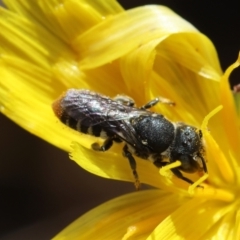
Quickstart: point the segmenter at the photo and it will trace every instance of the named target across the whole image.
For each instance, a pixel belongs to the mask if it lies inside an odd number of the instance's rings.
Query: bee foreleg
[[[176,162],[169,163],[164,166],[160,168],[159,173],[163,176],[168,176],[169,174],[169,170],[171,170],[177,167],[181,166],[181,162],[179,161],[174,161]]]
[[[190,184],[194,184],[195,183],[191,180],[183,176],[179,169],[175,168],[171,169],[171,170],[175,176],[176,176],[181,179]]]
[[[191,184],[195,183],[191,180],[183,176],[181,172],[177,167],[181,166],[181,162],[180,161],[176,161],[174,162],[173,162],[169,164],[168,164],[160,169],[160,173],[162,176],[166,176],[167,171],[171,170],[174,175],[183,180]]]
[[[113,139],[111,138],[107,138],[104,142],[102,146],[101,146],[97,143],[93,143],[91,146],[93,150],[98,151],[102,151],[102,152],[106,151],[111,148],[111,147],[113,144]]]
[[[139,189],[141,184],[140,183],[138,175],[136,168],[137,168],[137,165],[135,160],[131,153],[128,150],[128,148],[126,144],[123,149],[123,156],[127,158],[128,158],[129,163],[133,173],[133,175],[135,179],[135,185],[137,190]]]
[[[202,176],[195,182],[190,186],[189,185],[188,192],[192,195],[194,193],[194,189],[197,187],[199,187],[204,188],[199,184],[202,184],[208,177],[208,173],[204,173],[204,175]]]

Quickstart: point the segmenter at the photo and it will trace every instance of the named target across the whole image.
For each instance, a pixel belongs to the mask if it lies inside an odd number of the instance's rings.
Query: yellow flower
[[[238,189],[240,184],[239,165],[238,158],[240,154],[239,115],[228,84],[228,78],[233,69],[239,65],[239,61],[229,67],[225,74],[222,74],[215,49],[210,40],[191,25],[166,7],[158,6],[145,6],[126,11],[115,0],[99,0],[95,1],[85,0],[46,0],[40,1],[20,0],[16,1],[4,0],[9,9],[0,9],[0,111],[27,130],[54,145],[71,153],[71,158],[88,171],[103,177],[133,182],[132,174],[127,161],[121,155],[121,146],[115,146],[105,154],[92,151],[90,147],[95,138],[77,133],[63,126],[56,118],[51,108],[52,102],[64,91],[69,88],[81,88],[90,89],[112,97],[120,93],[124,93],[134,98],[138,106],[157,96],[163,96],[176,102],[176,108],[158,105],[153,110],[162,113],[173,121],[182,121],[203,129],[206,145],[209,176],[204,185],[204,189],[197,188],[193,197],[189,195],[187,184],[173,176],[164,177],[159,174],[159,170],[149,162],[137,158],[137,170],[142,182],[158,188],[154,190],[135,192],[106,203],[84,215],[60,233],[55,239],[95,239],[98,235],[102,239],[220,239],[239,239]],[[220,104],[224,107],[218,114],[207,115]],[[189,174],[188,177],[195,181],[200,178],[198,174]]]

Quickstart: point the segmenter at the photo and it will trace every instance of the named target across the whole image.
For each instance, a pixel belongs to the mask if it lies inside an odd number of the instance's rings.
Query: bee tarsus
[[[124,145],[123,150],[123,156],[127,158],[129,162],[130,166],[132,170],[133,175],[135,180],[135,185],[138,190],[140,187],[140,183],[137,171],[137,165],[135,160],[134,157],[133,157],[131,152],[129,152],[128,147],[127,145]]]

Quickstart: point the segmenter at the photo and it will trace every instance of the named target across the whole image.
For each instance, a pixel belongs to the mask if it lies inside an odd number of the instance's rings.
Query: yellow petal
[[[218,90],[221,73],[215,50],[212,44],[206,37],[199,33],[189,33],[182,32],[170,35],[166,38],[160,38],[149,42],[133,50],[129,53],[121,58],[120,65],[124,80],[130,92],[133,93],[138,104],[143,105],[145,102],[158,96],[162,96],[172,100],[176,103],[176,107],[172,108],[159,104],[156,108],[161,112],[172,120],[179,121],[183,121],[196,126],[199,126],[205,116],[218,104],[219,94]],[[212,53],[212,58],[206,53],[204,49],[208,49]],[[208,94],[214,97],[209,99]],[[195,101],[188,101],[189,98]],[[141,94],[145,93],[144,98]]]
[[[2,79],[8,79],[8,85],[0,88],[0,96],[1,112],[8,116],[11,119],[30,132],[39,136],[42,138],[47,140],[53,144],[58,146],[63,149],[70,150],[70,144],[73,139],[81,141],[79,135],[65,128],[63,132],[63,125],[57,122],[57,120],[52,111],[50,103],[52,102],[51,96],[54,95],[54,91],[51,87],[49,73],[44,71],[41,69],[15,58],[6,57],[2,57],[0,64],[0,74]]]
[[[95,238],[104,239],[145,239],[149,234],[165,217],[176,209],[184,200],[185,198],[177,197],[173,194],[166,193],[159,190],[149,190],[137,192],[120,197],[107,202],[92,210],[76,220],[54,238],[54,240],[75,239],[97,239]]]
[[[201,129],[203,133],[205,142],[206,142],[206,148],[208,149],[207,154],[207,158],[205,159],[210,159],[210,161],[207,161],[208,165],[208,171],[211,173],[208,179],[209,182],[214,185],[221,186],[221,187],[225,185],[234,184],[235,176],[232,168],[231,167],[227,158],[221,150],[219,146],[209,131],[208,126],[209,122],[217,113],[223,109],[222,105],[216,108],[207,115],[204,119],[202,124]]]
[[[122,150],[123,144],[118,144],[114,145],[111,149],[106,152],[98,152],[91,150],[90,144],[97,141],[97,139],[91,138],[86,138],[86,140],[84,143],[85,147],[89,143],[88,148],[81,146],[79,143],[75,142],[71,145],[73,149],[70,154],[70,158],[86,170],[94,174],[102,177],[126,181],[134,182],[133,174],[129,164],[128,160],[122,156]],[[184,195],[189,196],[188,191],[189,184],[182,180],[178,178],[169,171],[169,176],[163,176],[159,173],[159,169],[153,165],[150,161],[145,160],[135,157],[137,165],[137,171],[139,176],[140,182],[159,188],[169,191]],[[183,174],[188,177],[194,181],[200,178],[198,174]]]
[[[96,67],[107,63],[111,61],[148,42],[155,39],[161,39],[168,36],[169,34],[176,33],[180,31],[196,32],[197,30],[189,23],[185,21],[167,8],[162,6],[146,6],[133,9],[116,15],[117,16],[110,17],[85,33],[76,39],[75,45],[81,55],[81,59],[80,64],[82,69]]]
[[[6,0],[4,1],[8,8],[17,13],[24,16],[30,20],[30,22],[40,23],[61,39],[69,43],[77,36],[96,24],[101,21],[109,15],[115,14],[119,12],[123,11],[123,9],[116,1],[112,0],[103,1],[99,0],[94,1],[84,0],[77,1],[73,0],[61,1],[63,0],[57,0],[39,1],[41,2],[33,1],[22,0],[16,1]]]
[[[220,88],[221,94],[221,101],[223,106],[222,117],[222,124],[224,128],[226,137],[227,136],[228,141],[224,147],[228,149],[226,151],[232,152],[231,153],[237,160],[239,155],[240,157],[240,152],[239,148],[240,142],[240,132],[238,122],[238,118],[236,109],[233,98],[232,93],[230,90],[229,79],[229,77],[232,71],[240,65],[240,56],[239,54],[238,60],[227,69],[221,80]],[[240,165],[240,162],[238,161],[238,165]]]
[[[72,54],[68,46],[65,44],[55,36],[53,35],[40,25],[31,22],[23,17],[10,12],[0,7],[0,29],[1,27],[0,38],[1,43],[0,47],[1,55],[9,55],[14,56],[21,59],[40,67],[46,71],[50,71],[50,63],[53,63],[57,57],[61,57],[72,58]]]
[[[5,1],[15,11],[30,18],[27,19],[0,7],[0,53],[0,74],[1,78],[0,83],[0,108],[1,112],[30,132],[65,150],[70,150],[71,141],[76,141],[85,144],[85,137],[68,129],[61,124],[54,115],[51,108],[52,101],[61,93],[70,87],[85,88],[91,88],[91,82],[86,81],[92,77],[90,72],[88,77],[79,70],[78,64],[75,60],[76,56],[71,47],[64,42],[58,36],[47,30],[52,25],[47,23],[48,20],[44,14],[54,11],[56,4],[60,4],[61,1],[51,1],[39,5],[33,1]],[[117,76],[110,66],[110,70],[104,68],[95,72],[95,76],[100,77],[102,82],[99,82],[97,78],[91,80],[93,84],[99,84],[100,88],[105,89],[102,83],[109,79],[113,79]],[[93,8],[99,9],[106,14],[120,11],[121,7],[114,1],[109,1],[110,6],[104,1],[100,4],[95,3]],[[46,29],[29,15],[36,13],[35,17],[39,20],[45,21]],[[123,84],[116,85],[109,88],[109,92],[119,93],[117,88]],[[83,4],[84,11],[87,14],[86,8],[89,4]],[[54,31],[59,28],[53,28]],[[92,14],[90,10],[89,16]],[[107,74],[110,77],[106,78]]]
[[[0,21],[1,30],[0,41],[5,43],[0,49],[5,55],[2,54],[2,71],[1,75],[6,77],[7,68],[11,69],[11,80],[14,84],[10,86],[4,81],[0,83],[2,87],[4,99],[11,99],[8,105],[0,99],[4,113],[26,129],[32,124],[31,132],[64,149],[69,149],[69,139],[77,140],[76,136],[62,128],[62,124],[57,124],[55,119],[48,110],[53,100],[65,90],[71,87],[93,89],[108,95],[113,96],[119,93],[124,93],[133,96],[139,105],[143,104],[159,95],[169,98],[177,103],[177,108],[162,107],[162,113],[174,120],[183,121],[199,126],[203,117],[215,106],[215,102],[204,100],[210,91],[217,92],[209,88],[217,84],[206,79],[217,80],[220,71],[214,48],[209,40],[201,34],[190,24],[165,7],[159,6],[150,6],[142,7],[125,12],[115,1],[99,1],[95,3],[87,1],[60,1],[55,0],[38,2],[22,0],[16,2],[6,1],[10,8],[23,16],[17,15],[3,9]],[[26,104],[21,106],[24,111],[19,113],[17,101],[25,102],[25,94],[28,94],[35,108]],[[38,116],[33,119],[38,122],[32,122],[30,116],[24,112],[30,112]],[[36,91],[41,91],[41,104],[35,96]],[[8,55],[12,55],[18,59],[10,58],[14,62],[19,62],[18,66],[12,64]],[[28,73],[28,78],[18,76],[25,72],[26,68]],[[186,100],[190,93],[195,100],[190,102]],[[36,72],[40,74],[45,71],[44,78],[32,73]],[[22,91],[14,91],[20,84]],[[183,61],[181,60],[185,51],[187,53]],[[203,89],[209,81],[210,87]],[[56,133],[43,132],[48,129]],[[36,71],[32,64],[40,68]],[[105,84],[113,80],[115,84]],[[194,91],[197,85],[199,94]],[[84,12],[86,20],[81,17]],[[81,71],[85,67],[90,70]],[[54,136],[54,141],[48,136]],[[85,66],[84,61],[90,64]],[[41,132],[37,129],[43,128]],[[52,130],[55,125],[56,129]]]
[[[129,164],[127,159],[122,156],[121,151],[122,146],[112,146],[111,150],[103,153],[94,151],[83,147],[76,142],[72,144],[73,150],[70,154],[70,158],[73,160],[83,168],[88,171],[94,174],[102,177],[109,178],[134,182],[133,175]],[[157,169],[153,164],[148,161],[141,160],[137,159],[137,171],[139,175],[141,182],[160,188],[160,187],[164,188],[166,186],[162,183],[166,182],[165,178],[160,176]]]
[[[221,72],[214,47],[210,41],[206,37],[199,33],[184,33],[172,35],[161,43],[157,49],[157,53],[153,69],[157,74],[158,78],[151,81],[149,88],[152,90],[151,95],[155,95],[159,90],[159,92],[163,91],[166,96],[176,102],[176,117],[174,116],[174,120],[181,120],[197,126],[212,109],[216,107],[219,98],[218,87],[218,81],[220,80]],[[204,49],[208,49],[211,54],[212,58],[208,55]],[[208,95],[212,95],[212,99],[209,99]],[[189,99],[194,99],[194,101],[189,101]],[[187,117],[183,117],[187,112]],[[180,114],[181,118],[177,119]]]
[[[147,239],[149,240],[158,239],[178,240],[187,239],[196,239],[194,240],[203,239],[209,239],[214,236],[218,233],[218,228],[214,228],[214,224],[216,224],[228,213],[231,208],[231,206],[225,204],[220,201],[213,201],[215,200],[205,202],[204,200],[196,199],[192,199],[179,208],[172,214],[168,216],[165,220],[158,225],[158,226]],[[225,231],[223,236],[221,237],[226,240],[228,231]],[[208,233],[208,238],[204,238],[204,233]],[[233,223],[230,227],[234,227]]]
[[[174,110],[168,110],[163,107],[163,112],[172,119],[186,121],[194,125],[200,125],[204,116],[216,106],[219,98],[218,83],[221,75],[221,71],[214,46],[207,38],[167,8],[159,6],[145,6],[115,16],[106,20],[94,28],[88,31],[77,39],[76,48],[79,48],[80,55],[83,59],[80,63],[81,69],[92,69],[96,67],[107,63],[120,57],[120,67],[122,76],[128,92],[135,96],[136,102],[140,105],[153,98],[159,95],[169,98],[176,102],[178,107]],[[196,101],[188,101],[189,97]],[[209,102],[209,95],[213,96]],[[142,96],[143,91],[146,94]]]

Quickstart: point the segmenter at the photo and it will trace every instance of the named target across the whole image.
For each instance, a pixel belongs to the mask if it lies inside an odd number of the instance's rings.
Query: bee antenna
[[[202,156],[199,156],[202,162],[204,172],[207,173],[208,172],[205,160]]]

